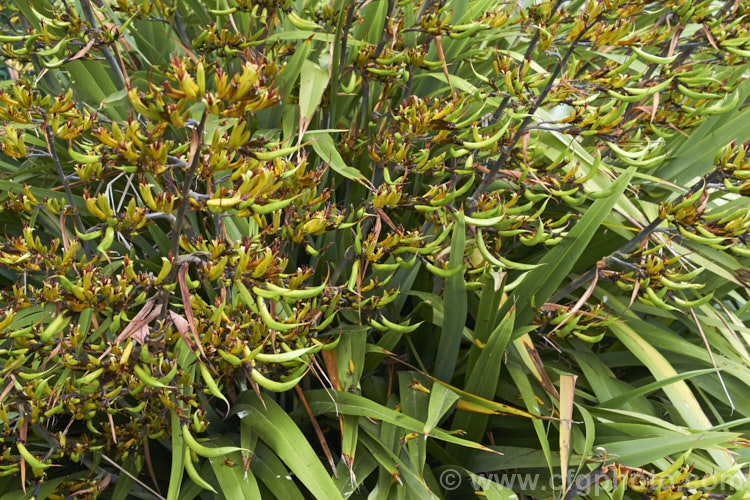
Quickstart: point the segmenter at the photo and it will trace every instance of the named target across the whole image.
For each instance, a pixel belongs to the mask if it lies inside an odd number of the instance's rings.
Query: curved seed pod
[[[325,330],[333,321],[337,317],[335,308],[328,308],[328,311],[331,311],[325,319],[318,325],[312,328],[317,331]]]
[[[723,97],[722,95],[714,93],[709,93],[699,92],[689,88],[679,82],[677,85],[679,92],[688,97],[695,99],[706,99],[704,100],[718,99]]]
[[[37,55],[45,57],[51,56],[55,56],[63,52],[71,40],[68,36],[63,38],[53,46],[49,48],[37,51]]]
[[[221,10],[213,9],[208,9],[208,13],[215,15],[229,15],[235,13],[238,9],[235,7],[225,9]]]
[[[428,262],[425,262],[425,266],[429,272],[437,276],[443,278],[447,278],[456,274],[463,270],[463,266],[459,265],[452,269],[443,269],[433,265]]]
[[[629,56],[622,64],[615,68],[605,75],[606,78],[611,78],[624,71],[629,68],[629,66],[637,59],[637,55],[635,52]]]
[[[680,233],[686,238],[701,244],[709,245],[713,245],[718,244],[726,239],[722,237],[709,237],[701,236],[691,232],[687,231],[683,226],[678,224],[677,226]]]
[[[309,367],[307,362],[301,363],[289,373],[285,375],[280,375],[281,382],[288,382],[292,380],[298,380],[306,374]]]
[[[208,447],[199,443],[192,435],[189,430],[188,424],[183,424],[182,429],[183,438],[190,449],[198,455],[207,458],[216,458],[224,456],[237,451],[250,451],[242,448],[232,446],[212,447]]]
[[[294,27],[301,30],[313,30],[321,28],[321,26],[314,22],[309,20],[304,19],[298,16],[295,12],[290,12],[287,14],[287,18]]]
[[[651,303],[655,306],[661,309],[673,311],[678,309],[668,304],[660,297],[656,293],[651,287],[646,286],[644,288],[647,296]]]
[[[134,407],[125,407],[126,410],[133,414],[137,414],[142,412],[146,405],[146,401],[142,401],[140,404]],[[131,395],[138,394],[136,393],[141,392],[137,389],[130,392]]]
[[[587,195],[593,199],[599,199],[608,197],[612,195],[615,191],[616,186],[615,183],[610,183],[604,190],[598,191],[592,191],[585,189],[584,191]]]
[[[27,35],[0,35],[0,43],[5,43],[20,42],[25,40],[26,36]]]
[[[210,207],[217,208],[230,208],[235,206],[239,204],[241,200],[241,196],[232,196],[234,197],[222,198],[213,198],[206,201],[206,205]]]
[[[731,100],[722,104],[710,107],[705,107],[701,110],[701,114],[706,114],[710,115],[717,114],[722,114],[726,113],[736,106],[742,99],[741,93],[735,92],[735,97]]]
[[[738,255],[745,257],[750,257],[750,248],[743,248],[737,245],[730,245],[730,250]]]
[[[493,145],[497,143],[507,131],[510,125],[510,119],[503,127],[490,137],[486,139],[481,141],[475,142],[464,141],[463,144],[464,147],[474,149],[482,149]]]
[[[523,244],[527,246],[533,246],[543,242],[546,235],[548,239],[551,235],[544,232],[544,226],[540,218],[539,220],[536,233],[532,236],[519,236],[519,241]]]
[[[684,300],[677,297],[672,298],[676,304],[686,308],[696,308],[704,305],[711,301],[713,297],[715,292],[713,291],[710,293],[695,300],[691,301]]]
[[[608,89],[607,94],[611,97],[620,101],[628,103],[636,103],[642,100],[648,96],[642,95],[627,95],[621,94],[610,89]]]
[[[671,83],[675,77],[671,77],[666,80],[656,85],[650,87],[642,88],[633,88],[625,87],[624,90],[633,95],[643,97],[652,95],[668,87]]]
[[[676,60],[678,56],[678,53],[670,57],[662,57],[651,54],[642,50],[635,46],[630,47],[633,51],[637,55],[648,62],[657,64],[661,65],[665,65],[670,64]]]
[[[294,379],[284,382],[278,382],[267,378],[261,374],[259,370],[253,368],[250,375],[257,384],[266,389],[275,392],[284,392],[290,390],[296,386],[302,379],[306,375],[306,371],[301,375]]]
[[[620,157],[637,160],[642,159],[645,154],[649,151],[645,148],[637,152],[626,151],[622,149],[613,141],[607,144],[609,148],[613,151]]]
[[[42,462],[31,454],[25,446],[19,440],[16,444],[17,449],[22,458],[25,460],[28,465],[35,469],[47,469],[50,465]]]
[[[390,272],[394,271],[398,269],[400,265],[398,263],[384,264],[374,263],[373,262],[372,267],[375,271],[381,271]]]
[[[259,160],[270,160],[284,156],[286,156],[299,150],[301,146],[293,146],[272,151],[264,152],[255,151],[251,153],[253,156]]]
[[[670,276],[670,279],[677,281],[687,281],[691,280],[695,278],[705,270],[705,267],[699,267],[685,274],[681,275],[674,276]]]
[[[477,244],[480,254],[484,258],[486,262],[490,264],[500,268],[504,268],[505,266],[502,262],[489,252],[484,242],[482,233],[481,229],[477,229],[477,236],[476,240]]]
[[[325,283],[318,286],[305,289],[288,289],[280,287],[271,283],[266,283],[267,289],[277,292],[285,298],[298,299],[306,299],[316,297],[325,290],[327,284]]]
[[[304,326],[304,323],[283,323],[275,320],[271,317],[270,313],[267,308],[264,300],[260,296],[257,300],[258,311],[264,323],[270,328],[280,331],[285,331],[302,326]]]
[[[61,412],[64,408],[63,402],[59,402],[56,406],[45,411],[44,416],[49,417]]]
[[[744,50],[733,47],[724,46],[723,48],[732,54],[737,55],[741,57],[748,58],[750,58],[750,50]]]
[[[216,490],[206,481],[201,477],[195,468],[193,463],[191,454],[190,450],[187,446],[185,449],[185,469],[187,473],[189,478],[198,486],[204,489],[211,491],[215,494],[218,494]]]
[[[91,231],[84,233],[79,232],[77,228],[75,228],[75,232],[77,237],[81,240],[85,241],[89,241],[97,238],[102,235],[102,231],[99,229]]]
[[[134,373],[139,380],[143,382],[147,386],[153,388],[168,388],[168,386],[162,383],[156,379],[142,367],[138,364],[136,364],[133,369]]]
[[[329,343],[325,344],[314,338],[311,339],[313,343],[317,344],[320,348],[320,350],[324,351],[328,351],[336,348],[340,341],[342,336],[340,334],[334,341]]]
[[[227,398],[223,395],[216,382],[212,377],[208,368],[203,362],[199,362],[199,367],[201,374],[203,380],[210,393],[215,397],[224,401],[227,406],[227,412],[229,412],[231,406]]]
[[[275,299],[281,296],[281,293],[276,291],[271,291],[255,286],[254,285],[252,291],[258,296],[264,298],[271,299]]]
[[[600,341],[604,338],[606,332],[602,332],[601,334],[594,336],[583,334],[577,331],[572,332],[572,334],[579,339],[585,342],[590,343],[596,343]]]
[[[548,188],[550,193],[555,196],[570,196],[578,192],[579,188],[577,187],[572,188],[564,191],[555,189],[551,187],[549,188]],[[538,198],[536,197],[534,198],[541,199],[545,198],[548,196],[543,196]]]
[[[293,200],[291,197],[290,199],[282,200],[268,203],[264,205],[259,205],[255,203],[251,203],[250,207],[256,214],[261,215],[265,215],[270,214],[278,210],[283,209],[290,204]],[[245,208],[242,202],[239,208]]]
[[[353,262],[351,274],[347,283],[347,290],[354,291],[355,289],[359,272],[360,261],[358,260]]]
[[[377,68],[367,67],[366,69],[368,72],[378,76],[394,76],[399,74],[400,68],[383,69]]]
[[[361,82],[361,78],[357,76],[355,72],[352,72],[350,76],[349,82],[346,84],[341,83],[340,87],[343,92],[347,94],[351,94],[354,93],[356,89],[360,86]]]
[[[75,385],[84,385],[92,383],[102,375],[104,371],[104,368],[100,368],[74,381]]]
[[[503,289],[504,292],[511,292],[517,288],[524,280],[528,275],[531,271],[526,271],[528,272],[523,273],[519,276],[512,282],[504,286]]]
[[[47,371],[36,373],[16,372],[15,375],[21,378],[21,379],[29,381],[38,379],[42,377],[51,370],[45,370]]]
[[[717,236],[706,229],[701,225],[697,224],[693,227],[696,231],[696,233],[700,233],[703,236],[709,238],[715,238],[719,236]],[[723,238],[722,241],[725,239],[727,238]]]
[[[227,362],[234,366],[239,366],[242,364],[242,360],[236,356],[221,349],[216,349],[222,359]]]
[[[651,168],[661,163],[667,156],[667,154],[663,154],[650,159],[644,160],[635,160],[624,157],[620,157],[620,160],[627,165],[636,167],[641,168]]]
[[[70,156],[75,162],[80,163],[98,163],[101,159],[101,155],[93,154],[87,154],[79,153],[73,149],[71,147],[68,151]]]
[[[274,354],[259,353],[253,358],[259,361],[269,363],[283,363],[299,359],[304,355],[322,349],[323,345],[319,346],[312,346],[300,349],[298,349],[282,353]]]
[[[660,276],[659,280],[663,286],[671,290],[696,289],[704,288],[705,284],[691,283],[677,282],[670,280],[664,276]]]
[[[420,321],[419,323],[412,325],[407,325],[399,324],[389,321],[386,317],[381,317],[381,320],[384,326],[385,326],[389,329],[398,333],[410,333],[416,330],[425,321]]]
[[[369,318],[368,321],[372,327],[373,326],[376,330],[383,332],[387,332],[389,328],[379,322],[372,318]]]
[[[493,226],[506,219],[506,216],[502,215],[500,216],[483,219],[470,216],[464,216],[467,225],[472,225],[478,227],[489,227]]]

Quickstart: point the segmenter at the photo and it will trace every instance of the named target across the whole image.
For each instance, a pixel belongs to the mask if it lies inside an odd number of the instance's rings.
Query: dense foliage
[[[19,0],[1,4],[0,54],[8,76],[0,85],[0,221],[5,235],[0,250],[0,489],[10,497],[203,498],[410,498],[529,495],[534,497],[647,498],[747,498],[747,432],[750,428],[749,282],[750,164],[745,154],[750,133],[750,32],[747,1],[530,1],[260,0]]]

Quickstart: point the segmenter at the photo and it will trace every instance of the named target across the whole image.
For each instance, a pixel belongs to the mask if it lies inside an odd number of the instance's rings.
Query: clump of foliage
[[[0,253],[0,362],[0,489],[49,498],[192,498],[220,493],[227,498],[395,498],[464,497],[476,486],[489,498],[511,498],[511,490],[535,497],[647,498],[748,498],[744,472],[750,403],[741,397],[750,382],[748,289],[750,165],[747,154],[750,38],[744,1],[544,1],[312,1],[80,0],[22,0],[3,5],[0,53],[9,74],[0,91],[0,183],[4,237]],[[497,479],[513,470],[542,480],[511,485]],[[446,483],[446,471],[460,473],[464,481]]]

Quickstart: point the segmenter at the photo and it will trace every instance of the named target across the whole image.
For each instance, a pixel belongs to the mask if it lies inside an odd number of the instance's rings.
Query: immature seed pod
[[[321,28],[321,26],[314,22],[309,20],[304,19],[298,16],[295,12],[290,12],[287,14],[287,18],[294,27],[301,30],[313,30]]]
[[[263,298],[258,298],[257,301],[258,311],[264,323],[270,328],[274,329],[278,331],[287,331],[293,328],[296,328],[305,325],[302,323],[285,323],[277,321],[272,318]]]
[[[133,369],[134,373],[138,379],[144,383],[149,387],[154,388],[168,388],[168,386],[162,383],[153,377],[140,365],[136,364]]]
[[[640,57],[648,62],[657,64],[661,65],[665,65],[670,64],[676,60],[678,56],[678,53],[670,57],[664,57],[656,56],[647,52],[646,52],[635,46],[630,46],[631,50]]]
[[[695,308],[700,307],[706,304],[712,300],[715,292],[713,291],[708,294],[701,297],[695,300],[691,301],[684,300],[677,297],[673,297],[674,302],[684,308]]]
[[[279,382],[269,379],[261,374],[259,370],[252,368],[251,375],[253,379],[257,384],[266,389],[275,392],[284,392],[290,390],[296,386],[302,379],[306,375],[306,371],[296,378],[283,382]]]
[[[189,449],[196,453],[198,455],[207,458],[215,458],[224,456],[237,451],[249,451],[242,448],[230,446],[216,447],[214,448],[205,446],[201,444],[194,438],[190,432],[187,423],[182,426],[183,438]]]
[[[198,486],[204,489],[211,491],[215,494],[218,492],[206,481],[203,478],[197,471],[192,461],[192,458],[189,447],[185,447],[185,456],[184,460],[185,464],[185,469],[187,473],[189,478]]]
[[[16,444],[17,449],[22,458],[26,461],[26,463],[35,469],[47,469],[50,465],[42,462],[32,455],[28,450],[25,445],[18,441]]]
[[[392,322],[383,316],[381,320],[384,326],[393,331],[399,333],[410,333],[416,330],[425,321],[421,321],[414,325],[409,325],[407,319],[407,325],[399,324]]]
[[[227,406],[227,413],[230,409],[230,404],[226,397],[223,395],[216,382],[211,375],[209,369],[203,362],[199,362],[199,367],[202,378],[211,395],[215,397],[224,401]]]

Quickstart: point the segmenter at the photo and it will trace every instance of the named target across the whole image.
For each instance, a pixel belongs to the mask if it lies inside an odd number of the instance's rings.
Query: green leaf
[[[258,443],[254,451],[250,464],[251,473],[256,476],[271,490],[275,493],[277,497],[292,500],[302,500],[305,498],[293,480],[286,478],[291,477],[289,471],[274,453],[266,446],[262,443]]]
[[[469,368],[471,374],[465,386],[467,392],[486,399],[493,399],[496,392],[503,359],[505,351],[514,329],[515,321],[515,309],[512,309],[509,313],[492,332],[485,346],[481,351],[475,364]],[[485,414],[463,412],[459,412],[454,419],[453,430],[463,429],[468,439],[479,440],[485,431],[489,416]],[[493,290],[484,289],[483,294],[489,293]]]
[[[338,152],[330,135],[326,134],[316,135],[310,138],[312,142],[312,147],[324,163],[328,164],[335,172],[350,180],[354,180],[363,179],[362,174],[356,169],[346,165],[346,164]]]
[[[328,71],[312,61],[305,59],[301,66],[299,103],[300,113],[300,135],[304,134],[307,129],[316,110],[320,104],[323,94],[328,85],[329,79]]]
[[[428,413],[424,426],[423,433],[428,434],[437,426],[440,420],[459,398],[457,394],[440,384],[435,383],[432,387],[429,400]]]
[[[183,438],[180,419],[175,410],[170,411],[171,419],[171,449],[172,453],[171,460],[171,469],[168,493],[167,494],[167,500],[176,500],[179,496],[182,479],[185,471],[184,466],[185,453],[184,453],[186,445]]]
[[[308,403],[314,414],[332,413],[334,412],[347,415],[357,415],[387,422],[411,432],[422,433],[425,423],[401,413],[397,412],[363,397],[339,391],[329,391],[315,390],[305,392],[308,399]],[[435,427],[428,435],[436,439],[480,450],[490,451],[490,449],[482,445],[456,437],[449,433]]]
[[[231,414],[236,415],[256,432],[268,447],[274,451],[294,474],[310,491],[316,498],[325,499],[343,498],[324,466],[298,427],[283,409],[272,399],[263,393],[263,401],[258,399],[254,392],[248,391],[242,394],[233,408]]]
[[[254,474],[246,474],[243,467],[243,458],[241,452],[235,452],[225,457],[209,459],[213,471],[221,487],[221,491],[227,499],[238,498],[262,498]],[[224,439],[215,441],[220,445],[224,445],[229,446],[233,444],[230,439]],[[227,458],[233,460],[233,465],[225,465],[224,462]]]
[[[690,448],[703,449],[716,451],[728,441],[733,439],[731,433],[721,432],[716,433],[710,432],[680,436],[676,435],[668,436],[652,436],[642,439],[629,439],[622,441],[603,443],[599,446],[604,447],[609,455],[618,456],[617,461],[625,465],[633,467],[640,467],[645,463],[649,463],[662,457],[681,452]]]
[[[365,326],[351,326],[340,331],[341,338],[336,348],[336,357],[338,364],[338,375],[342,390],[357,394],[361,394],[360,381],[364,366],[365,352],[367,344],[366,340],[369,327]]]
[[[466,321],[467,313],[467,295],[463,272],[457,272],[446,278],[444,297],[445,303],[450,304],[450,314],[444,315],[443,327],[436,356],[434,373],[436,378],[449,383],[453,376],[459,352],[460,341]],[[463,261],[465,249],[465,220],[461,211],[455,213],[456,222],[452,232],[449,262],[449,268],[454,269],[463,265]]]
[[[654,392],[673,383],[710,373],[715,373],[717,369],[709,368],[707,369],[695,370],[683,373],[654,382],[620,394],[608,400],[601,402],[599,406],[603,407],[616,408],[634,398]]]

